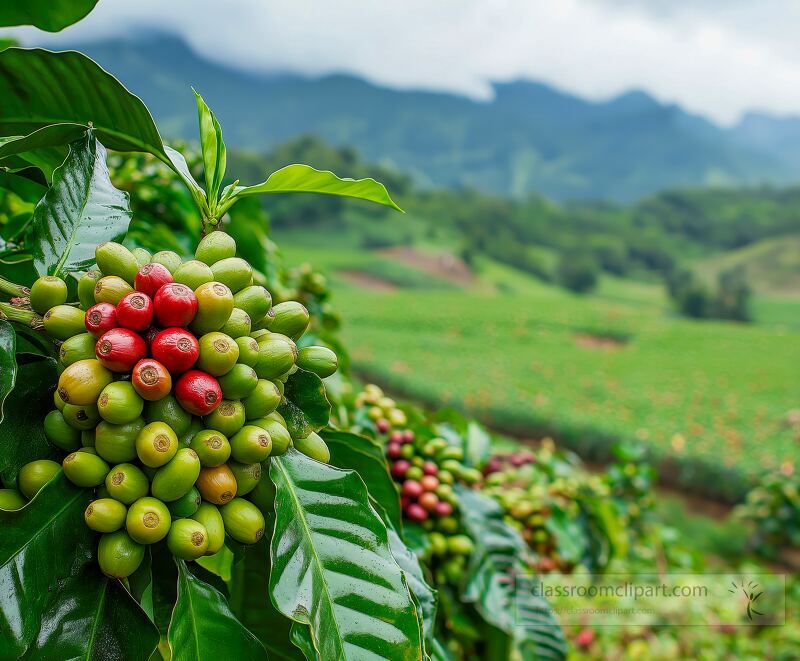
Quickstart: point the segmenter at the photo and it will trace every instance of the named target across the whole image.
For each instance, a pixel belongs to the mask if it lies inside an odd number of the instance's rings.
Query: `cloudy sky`
[[[390,86],[448,90],[483,98],[489,93],[488,81],[527,78],[543,81],[590,98],[603,99],[633,88],[644,89],[661,100],[675,103],[724,123],[734,123],[744,110],[755,109],[781,114],[800,113],[800,3],[792,0],[473,0],[301,0],[283,1],[259,0],[103,0],[86,20],[55,37],[24,28],[15,32],[26,42],[57,46],[59,42],[113,36],[144,28],[157,28],[179,34],[206,57],[259,70],[290,70],[310,74],[344,70]]]

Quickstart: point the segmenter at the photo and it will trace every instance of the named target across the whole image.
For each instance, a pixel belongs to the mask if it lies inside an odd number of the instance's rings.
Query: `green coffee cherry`
[[[257,329],[252,331],[250,335],[253,339],[259,340],[263,337],[269,335],[270,331],[264,328],[265,329]]]
[[[88,451],[92,448],[84,448],[84,450],[71,453],[64,460],[62,466],[65,474],[68,479],[79,487],[94,487],[103,483],[109,471],[109,466],[102,458]]]
[[[202,502],[191,518],[201,524],[207,530],[208,543],[208,547],[206,551],[206,555],[212,555],[216,553],[221,549],[224,542],[225,534],[224,522],[221,514],[216,506],[210,503]]]
[[[439,532],[431,532],[428,537],[430,544],[432,555],[439,556],[446,555],[447,551],[447,538]]]
[[[110,496],[114,499],[128,505],[147,495],[150,486],[146,475],[135,465],[128,463],[123,463],[113,467],[106,477],[105,486]]]
[[[190,443],[190,447],[196,452],[202,466],[213,467],[223,464],[227,461],[231,453],[231,447],[229,442],[225,435],[216,430],[209,429],[198,432],[193,438]]]
[[[263,477],[258,482],[254,488],[249,494],[249,500],[254,503],[265,516],[272,514],[274,510],[274,504],[276,492],[274,484],[268,477],[268,462],[262,463],[262,473]]]
[[[237,497],[220,508],[226,532],[235,540],[244,544],[255,544],[263,536],[265,525],[264,517],[257,507],[244,499]]]
[[[297,348],[293,341],[283,334],[271,333],[258,339],[260,358],[254,367],[260,379],[274,379],[286,373],[294,364],[297,357]]]
[[[56,409],[63,413],[63,409],[66,404],[61,398],[59,394],[57,388],[53,394],[53,398]]]
[[[211,265],[211,269],[215,280],[225,285],[234,293],[238,292],[251,284],[253,276],[252,268],[245,260],[235,257],[230,257],[218,261]]]
[[[198,311],[190,327],[196,335],[202,335],[214,331],[218,331],[229,319],[233,309],[233,296],[230,289],[224,284],[217,282],[208,282],[196,288],[195,293],[198,303]]]
[[[314,373],[323,378],[329,377],[337,371],[338,367],[338,359],[335,353],[327,347],[321,346],[307,346],[298,350],[297,365],[300,368]]]
[[[460,555],[469,555],[474,551],[474,546],[471,539],[465,535],[455,535],[447,539],[447,549],[451,554]]]
[[[149,263],[152,257],[152,256],[148,251],[143,248],[135,248],[131,251],[134,256],[137,262],[138,267],[140,268]]]
[[[171,394],[159,400],[155,401],[146,402],[144,408],[144,418],[148,423],[157,422],[163,422],[173,429],[177,436],[182,436],[189,431],[192,421],[192,415],[183,409],[174,396]]]
[[[191,489],[200,473],[201,466],[198,456],[195,451],[190,448],[181,448],[169,463],[158,469],[152,482],[151,491],[153,496],[165,502],[177,500]]]
[[[246,287],[234,295],[234,303],[236,308],[240,308],[249,315],[252,324],[262,321],[270,309],[272,302],[272,298],[269,292],[263,287],[256,285]]]
[[[37,460],[27,463],[21,468],[17,477],[17,486],[26,498],[32,499],[44,485],[48,482],[61,470],[61,466],[56,462],[49,460]]]
[[[59,377],[58,386],[58,394],[65,403],[77,405],[95,404],[101,392],[113,379],[113,373],[96,360],[88,359],[77,361],[65,369]]]
[[[239,348],[239,363],[244,364],[253,368],[257,363],[259,358],[259,349],[257,341],[251,337],[240,337],[235,340]]]
[[[457,519],[451,516],[441,518],[438,522],[438,526],[441,531],[446,534],[453,534],[457,532],[459,528],[459,523]]]
[[[44,276],[37,279],[33,284],[30,290],[29,298],[31,308],[40,315],[44,315],[48,310],[56,306],[66,303],[68,294],[67,286],[65,282],[60,278],[52,276]]]
[[[13,511],[20,509],[27,503],[27,501],[22,494],[14,489],[0,489],[0,510]]]
[[[95,304],[95,297],[94,293],[97,282],[101,279],[102,273],[97,270],[90,270],[83,275],[78,282],[77,289],[80,305],[82,309],[87,310]]]
[[[145,401],[138,395],[130,382],[126,381],[118,381],[110,384],[103,389],[98,400],[97,406],[100,416],[109,423],[120,425],[132,422],[141,416]]]
[[[205,427],[209,429],[219,431],[227,437],[229,437],[236,433],[245,423],[245,408],[242,402],[234,400],[223,400],[215,410],[203,419]]]
[[[59,340],[66,340],[72,337],[85,332],[84,319],[84,312],[77,308],[67,305],[57,305],[47,310],[43,317],[45,331],[52,337]]]
[[[302,438],[294,439],[293,443],[295,448],[307,456],[319,462],[326,463],[330,462],[330,452],[324,440],[315,432],[311,432],[306,438]]]
[[[56,409],[47,414],[44,420],[44,430],[47,440],[52,444],[59,448],[69,452],[74,451],[81,447],[80,436],[80,431],[72,427],[66,420],[63,414]]]
[[[129,250],[119,243],[113,242],[105,242],[97,246],[95,253],[95,260],[99,268],[105,276],[117,276],[121,278],[131,285],[134,284],[135,277],[139,269],[139,265],[134,255]]]
[[[94,294],[95,302],[98,303],[104,302],[116,305],[128,294],[133,292],[133,288],[123,278],[116,276],[104,276],[95,284]]]
[[[209,538],[208,533],[204,526],[196,520],[184,518],[176,520],[171,527],[167,536],[167,547],[176,558],[187,560],[194,560],[206,554],[209,544]]]
[[[217,379],[219,383],[224,397],[228,399],[242,399],[248,397],[256,387],[258,382],[258,376],[253,368],[244,364],[238,363],[232,367],[230,371]]]
[[[104,459],[114,464],[133,461],[137,458],[136,447],[136,439],[138,435],[145,426],[143,418],[137,418],[131,422],[120,425],[116,425],[102,420],[95,429],[95,442],[94,446],[98,454]]]
[[[59,350],[59,360],[65,368],[73,364],[79,360],[90,360],[96,358],[95,349],[96,340],[90,333],[80,333],[69,338],[62,344]]]
[[[77,430],[86,431],[94,429],[100,420],[99,410],[97,406],[91,405],[78,406],[66,403],[61,413],[68,425]]]
[[[124,525],[127,512],[125,505],[111,498],[100,498],[89,504],[84,513],[84,519],[88,527],[92,530],[103,533],[109,533],[118,530]]]
[[[276,305],[270,310],[268,321],[268,328],[271,332],[283,334],[294,340],[298,339],[306,330],[309,324],[310,318],[309,312],[301,303],[294,301],[287,301]]]
[[[277,386],[271,381],[264,379],[259,379],[251,394],[242,401],[245,411],[245,417],[249,420],[265,417],[279,406],[282,398]]]
[[[98,563],[103,573],[112,578],[122,579],[129,576],[135,572],[141,564],[144,558],[145,550],[144,546],[135,542],[123,529],[102,536],[98,545]]]
[[[126,529],[131,538],[135,541],[142,544],[152,544],[158,542],[166,536],[170,528],[171,522],[171,515],[166,505],[158,499],[151,497],[142,497],[129,506],[126,518]]]
[[[172,251],[159,251],[152,256],[150,262],[153,263],[158,263],[164,266],[173,275],[176,269],[181,265],[182,261],[181,257],[176,253]]]
[[[239,348],[235,341],[230,337],[220,332],[211,332],[202,336],[199,340],[199,357],[195,367],[214,376],[221,376],[228,373],[237,362],[239,355]]]
[[[178,438],[174,431],[166,424],[162,422],[153,422],[145,426],[138,434],[135,442],[136,454],[144,465],[151,468],[157,468],[163,466],[172,460],[178,451]]]
[[[252,491],[261,479],[262,471],[260,463],[242,463],[234,461],[229,461],[228,465],[236,480],[236,494],[240,496],[244,496]]]
[[[244,310],[234,307],[227,322],[222,327],[219,331],[235,339],[242,337],[249,336],[251,329],[251,321],[250,317]]]
[[[272,447],[272,443],[268,432],[262,428],[251,425],[246,425],[234,435],[230,438],[231,455],[237,462],[248,464],[264,461],[270,454]]]
[[[216,230],[207,234],[198,244],[195,254],[196,259],[210,266],[219,261],[235,256],[236,252],[236,244],[234,239],[228,234],[220,230]]]
[[[208,265],[196,260],[192,260],[184,263],[177,267],[172,274],[174,281],[187,286],[194,291],[202,285],[213,281],[214,277],[211,269]]]
[[[285,425],[274,419],[267,417],[266,418],[256,419],[251,423],[266,430],[270,435],[272,443],[271,456],[278,456],[284,454],[293,444],[292,439]]]
[[[189,491],[180,498],[174,501],[170,502],[167,506],[173,518],[181,518],[192,517],[197,511],[202,501],[200,493],[194,486]]]

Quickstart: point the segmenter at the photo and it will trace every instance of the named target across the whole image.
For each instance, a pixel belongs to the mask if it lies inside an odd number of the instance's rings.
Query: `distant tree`
[[[559,284],[577,293],[586,293],[596,288],[598,277],[598,266],[591,257],[583,253],[571,252],[565,252],[560,257],[556,269],[556,279]]]
[[[699,319],[724,319],[742,321],[749,321],[749,299],[751,292],[742,269],[734,269],[720,273],[716,291],[712,292],[692,271],[681,269],[670,273],[666,280],[668,292],[680,313],[686,316]]]
[[[749,321],[751,318],[749,310],[749,300],[752,292],[746,280],[745,270],[740,267],[721,272],[718,278],[718,288],[713,307],[713,314],[715,318],[743,321]]]

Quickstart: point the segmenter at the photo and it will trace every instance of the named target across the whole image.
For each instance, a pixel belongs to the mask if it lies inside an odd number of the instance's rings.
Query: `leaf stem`
[[[19,285],[4,278],[0,277],[0,292],[13,297],[25,297],[29,296],[30,292],[29,288]]]
[[[27,310],[17,307],[8,303],[0,302],[0,320],[4,320],[24,324],[35,330],[43,330],[44,326],[42,317],[31,310]]]

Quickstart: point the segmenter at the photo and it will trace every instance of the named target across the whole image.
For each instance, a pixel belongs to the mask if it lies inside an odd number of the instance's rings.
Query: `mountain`
[[[745,114],[731,132],[735,139],[743,146],[752,150],[757,150],[771,153],[785,163],[794,168],[800,168],[800,116],[778,116],[766,113],[749,112]]]
[[[166,137],[196,138],[195,106],[189,87],[194,84],[221,119],[228,145],[258,151],[300,134],[313,133],[336,145],[353,145],[368,159],[410,172],[422,186],[474,187],[517,197],[536,190],[555,199],[608,199],[625,202],[665,188],[686,186],[785,183],[800,175],[800,163],[762,141],[749,141],[673,105],[664,105],[641,91],[630,92],[605,102],[591,102],[533,81],[496,83],[491,101],[480,101],[453,94],[388,89],[345,74],[310,78],[292,74],[258,74],[207,61],[176,38],[161,34],[150,34],[124,40],[76,44],[146,100]]]

